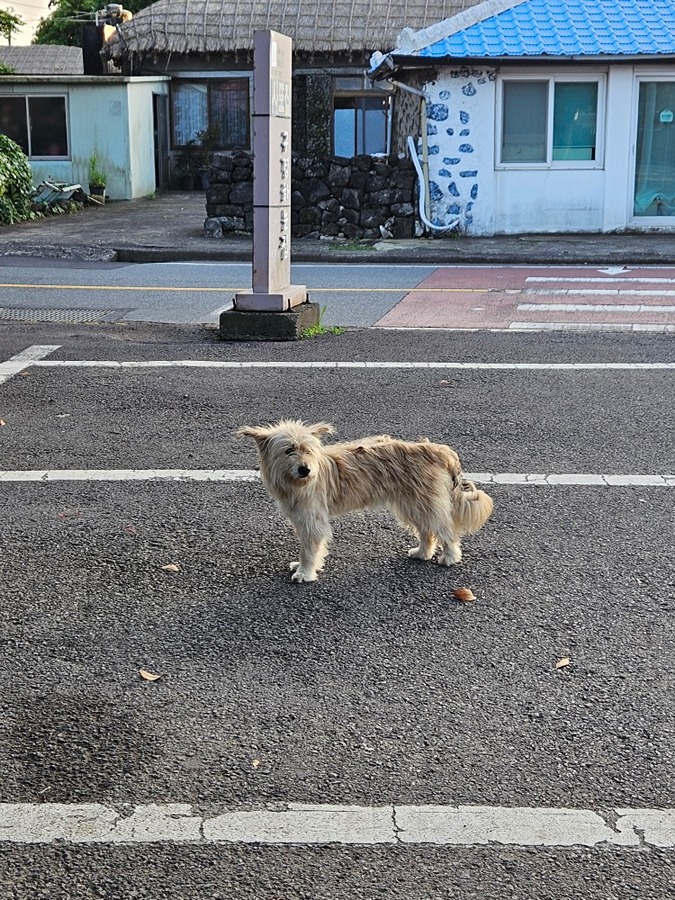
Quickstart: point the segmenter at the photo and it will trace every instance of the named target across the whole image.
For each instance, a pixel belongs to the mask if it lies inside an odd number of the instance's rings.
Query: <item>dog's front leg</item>
[[[322,569],[328,552],[328,544],[332,536],[330,525],[327,519],[322,521],[291,521],[300,544],[299,561],[290,563],[290,567],[293,571],[292,580],[296,582],[311,581],[316,580],[318,571]]]

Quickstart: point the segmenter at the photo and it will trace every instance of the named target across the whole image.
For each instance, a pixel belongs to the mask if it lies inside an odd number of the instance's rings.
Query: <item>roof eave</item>
[[[509,63],[544,63],[567,62],[600,64],[605,63],[638,63],[675,62],[675,54],[575,54],[567,55],[557,54],[482,56],[423,56],[400,53],[394,50],[379,61],[377,67],[370,70],[368,74],[372,78],[386,77],[388,73],[399,67],[418,68],[441,64],[451,64],[456,65],[481,63],[482,64],[501,65]]]

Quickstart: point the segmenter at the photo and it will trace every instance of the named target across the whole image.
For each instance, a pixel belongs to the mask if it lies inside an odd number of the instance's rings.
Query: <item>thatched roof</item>
[[[273,29],[293,38],[295,51],[303,53],[365,53],[380,49],[388,50],[396,45],[399,33],[407,26],[417,30],[477,5],[478,0],[344,0],[214,0],[160,0],[135,15],[131,21],[120,27],[122,39],[112,40],[105,53],[116,58],[146,53],[199,54],[221,54],[253,50],[253,31]]]
[[[13,70],[14,74],[21,75],[74,75],[83,74],[83,58],[82,49],[77,47],[50,45],[40,45],[20,46],[0,46],[0,61]]]

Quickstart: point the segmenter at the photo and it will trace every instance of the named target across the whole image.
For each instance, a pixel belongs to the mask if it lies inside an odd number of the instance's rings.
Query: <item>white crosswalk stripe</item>
[[[60,842],[75,844],[142,844],[166,842],[196,844],[241,843],[313,845],[340,844],[430,844],[450,846],[501,845],[547,847],[597,846],[601,845],[650,849],[675,847],[675,809],[615,809],[605,813],[585,809],[520,807],[411,805],[396,804],[373,806],[288,803],[284,809],[225,810],[207,817],[193,813],[191,805],[181,803],[138,805],[124,817],[113,807],[99,803],[61,804],[0,803],[0,843],[45,844]]]

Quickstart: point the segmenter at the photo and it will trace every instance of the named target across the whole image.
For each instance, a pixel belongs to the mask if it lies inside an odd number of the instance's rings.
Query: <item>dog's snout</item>
[[[309,467],[303,464],[298,466],[298,473],[299,477],[304,478],[308,477],[310,473]]]

